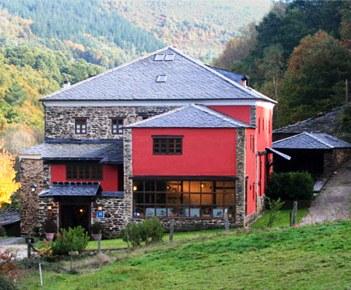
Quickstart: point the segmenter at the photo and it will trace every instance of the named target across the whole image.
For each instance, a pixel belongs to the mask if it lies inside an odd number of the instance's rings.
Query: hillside
[[[144,29],[150,31],[167,44],[180,48],[191,55],[202,59],[206,61],[210,61],[219,54],[228,40],[232,37],[239,34],[242,27],[252,22],[259,22],[262,18],[270,9],[272,1],[268,0],[253,0],[243,1],[221,0],[212,1],[206,0],[199,0],[195,1],[191,0],[170,1],[164,0],[104,0],[105,5]]]
[[[66,272],[58,265],[44,265],[44,287],[40,287],[37,270],[30,271],[25,279],[20,283],[20,289],[77,289],[212,289],[336,289],[347,289],[351,284],[351,234],[350,236],[351,224],[348,220],[340,223],[260,231],[247,232],[233,231],[226,233],[215,231],[205,236],[201,236],[191,240],[168,242],[162,244],[128,253],[121,252],[109,253],[109,257],[117,260],[95,271],[89,268],[83,261],[77,262],[78,274],[73,275]]]

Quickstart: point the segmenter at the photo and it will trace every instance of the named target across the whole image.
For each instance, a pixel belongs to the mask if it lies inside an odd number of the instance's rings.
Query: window
[[[159,83],[163,83],[167,81],[167,75],[158,75],[156,78],[156,82]]]
[[[135,217],[148,217],[152,216],[165,217],[170,217],[213,218],[223,218],[225,209],[228,210],[229,215],[234,216],[235,192],[235,185],[234,181],[220,181],[206,180],[202,181],[182,180],[145,180],[141,181],[134,181],[133,186],[133,212]]]
[[[102,178],[102,166],[103,165],[99,164],[98,164],[76,163],[78,164],[67,164],[66,167],[66,173],[67,179],[72,180],[86,180],[84,179],[93,180],[101,180]]]
[[[75,133],[78,134],[86,134],[87,132],[87,119],[85,118],[79,118],[75,119]]]
[[[116,135],[120,135],[123,134],[123,119],[121,118],[113,118],[112,121],[112,134]]]
[[[255,139],[253,135],[250,135],[250,148],[253,153],[255,152]]]
[[[153,153],[156,155],[171,155],[182,154],[182,137],[180,136],[153,136]]]

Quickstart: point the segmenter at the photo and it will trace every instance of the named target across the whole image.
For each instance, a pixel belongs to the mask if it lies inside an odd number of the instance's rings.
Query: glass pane
[[[223,193],[219,193],[217,190],[216,195],[216,205],[219,206],[223,206],[224,204],[223,205],[223,200],[224,196]]]
[[[147,192],[151,192],[155,191],[155,182],[153,181],[145,181],[145,191]]]
[[[145,194],[145,203],[148,204],[154,204],[155,202],[155,194],[152,192],[153,193],[147,192]]]
[[[166,217],[167,215],[167,208],[156,208],[156,216],[161,217]]]
[[[201,204],[204,205],[212,205],[213,201],[213,194],[202,194],[201,199]]]
[[[202,194],[197,194],[191,193],[190,196],[190,204],[193,205],[200,205],[201,195]]]
[[[222,208],[214,208],[213,211],[213,217],[223,217],[224,215],[224,209]]]
[[[155,209],[153,208],[146,208],[145,216],[147,217],[151,217],[155,215]]]
[[[168,216],[170,217],[174,217],[179,216],[179,210],[176,208],[168,208]]]
[[[190,211],[190,217],[200,217],[200,208],[191,208]]]
[[[166,194],[164,193],[157,193],[156,196],[156,204],[166,204]]]
[[[190,213],[190,209],[188,208],[181,208],[179,214],[181,216],[185,217],[189,217]]]
[[[191,181],[190,184],[190,192],[200,192],[200,187],[201,189],[200,185],[200,182],[198,181]]]
[[[143,218],[145,217],[144,208],[142,207],[136,207],[134,211],[134,216],[137,217]]]
[[[201,213],[202,217],[211,217],[211,207],[204,207],[201,209]]]
[[[156,181],[156,191],[159,192],[166,192],[167,190],[167,181]]]
[[[133,184],[133,190],[134,192],[139,191],[143,191],[142,184],[142,182],[140,181],[134,181]]]
[[[202,192],[211,192],[215,191],[213,189],[213,182],[209,181],[203,181],[200,183],[201,191]]]
[[[183,183],[183,192],[189,192],[190,184],[190,182],[188,181],[183,181],[182,185]]]
[[[234,193],[230,194],[225,194],[224,197],[224,204],[225,206],[229,206],[234,205]]]
[[[138,204],[143,204],[144,202],[144,193],[142,192],[136,192],[138,193],[134,193],[134,202]]]
[[[167,193],[167,203],[170,204],[179,204],[180,206],[181,202],[181,193],[175,192],[171,192],[173,193]]]
[[[167,183],[167,191],[170,192],[181,192],[181,182],[177,181],[170,181],[168,182]]]
[[[183,204],[188,205],[190,204],[190,195],[187,193],[183,193]]]

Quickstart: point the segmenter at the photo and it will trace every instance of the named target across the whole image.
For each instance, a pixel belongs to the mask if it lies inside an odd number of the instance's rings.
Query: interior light
[[[83,213],[84,211],[83,207],[82,209],[81,207],[79,210],[80,213]]]
[[[97,210],[98,208],[98,211],[102,211],[102,206],[98,206]]]
[[[133,187],[133,191],[137,191],[137,186],[134,185]]]
[[[202,183],[200,184],[201,188],[204,188],[205,187],[204,183]]]
[[[52,206],[50,204],[47,208],[48,210],[52,210]]]

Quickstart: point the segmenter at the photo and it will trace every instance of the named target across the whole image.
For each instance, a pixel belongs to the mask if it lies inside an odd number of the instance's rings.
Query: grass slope
[[[228,234],[216,232],[204,239],[189,241],[173,246],[166,243],[139,255],[135,254],[127,259],[121,260],[103,268],[96,272],[77,275],[61,274],[50,272],[44,272],[46,286],[42,289],[77,289],[220,289],[346,289],[351,286],[351,221],[331,224],[295,228],[275,229],[271,231],[255,231],[248,233],[234,231]],[[39,289],[37,273],[22,282],[19,289]]]

